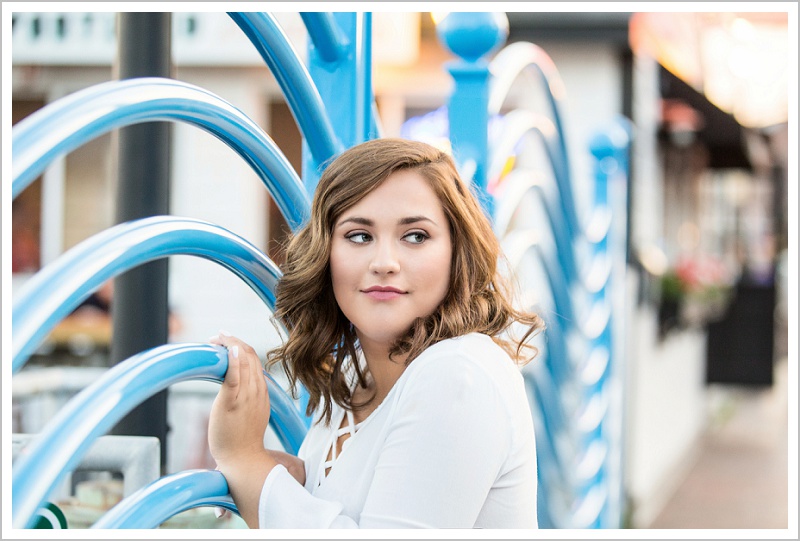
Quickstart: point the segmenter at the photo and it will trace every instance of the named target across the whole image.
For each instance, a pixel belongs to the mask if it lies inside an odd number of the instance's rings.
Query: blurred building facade
[[[624,483],[631,527],[647,527],[691,463],[708,418],[709,335],[737,331],[729,317],[738,286],[743,282],[775,295],[765,306],[769,317],[781,305],[774,278],[779,255],[787,250],[788,129],[786,111],[743,110],[734,97],[713,103],[708,96],[713,85],[685,66],[702,51],[721,56],[719,41],[738,35],[739,19],[764,32],[786,32],[787,18],[686,15],[666,27],[656,14],[610,13],[508,13],[511,41],[531,41],[551,55],[564,82],[568,107],[564,112],[579,199],[590,195],[579,179],[590,179],[589,137],[620,114],[632,119],[634,128],[629,188],[628,255],[624,394],[625,428]],[[13,278],[15,287],[72,246],[113,224],[116,169],[113,134],[101,137],[56,162],[13,203]],[[279,87],[260,57],[232,20],[223,13],[185,12],[172,14],[173,77],[205,88],[235,105],[264,128],[298,171],[301,166],[301,139]],[[14,124],[44,105],[78,90],[115,78],[115,13],[14,13],[12,44],[12,108]],[[286,226],[252,169],[211,135],[186,125],[173,125],[171,213],[206,220],[231,229],[278,260]],[[444,106],[453,87],[444,65],[450,57],[437,40],[429,13],[374,13],[374,89],[385,136],[398,136],[406,120]],[[171,341],[205,341],[223,326],[265,352],[277,339],[266,309],[249,288],[220,268],[197,258],[171,258],[169,305],[180,321],[171,334]],[[302,57],[306,46],[302,22],[296,12],[275,14]],[[758,350],[747,366],[758,364],[757,372],[769,371],[774,353]],[[765,87],[785,86],[786,64],[765,72],[777,78]],[[172,458],[172,470],[183,469],[189,460],[178,451]],[[681,304],[670,298],[672,279],[678,280]],[[779,104],[788,97],[772,93],[769,101]],[[771,326],[770,344],[779,346]],[[714,57],[701,65],[718,67]],[[755,377],[751,371],[731,379]]]

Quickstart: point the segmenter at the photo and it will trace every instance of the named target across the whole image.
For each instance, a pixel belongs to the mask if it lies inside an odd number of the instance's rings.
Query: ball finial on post
[[[489,158],[488,129],[489,118],[488,111],[490,70],[487,57],[504,44],[509,32],[508,20],[505,13],[457,12],[434,18],[437,22],[437,36],[444,47],[459,57],[446,65],[455,83],[448,105],[449,134],[454,157],[463,176],[467,176],[466,180],[472,183],[487,215],[491,218],[494,213],[494,199],[487,189],[488,184],[487,173]]]
[[[499,12],[453,12],[445,15],[436,25],[436,29],[439,40],[449,51],[468,62],[475,62],[493,52],[506,41],[509,31],[508,19],[505,13]]]

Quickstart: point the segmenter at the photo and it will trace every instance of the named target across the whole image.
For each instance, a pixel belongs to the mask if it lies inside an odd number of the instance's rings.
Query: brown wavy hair
[[[473,332],[489,335],[519,363],[528,362],[537,351],[528,341],[544,325],[538,315],[517,310],[513,306],[509,289],[498,269],[500,245],[477,199],[459,176],[452,159],[445,153],[426,143],[392,138],[384,138],[365,142],[344,152],[330,163],[320,178],[312,203],[310,220],[289,240],[282,277],[277,287],[274,317],[288,332],[287,341],[267,354],[268,364],[282,363],[294,392],[299,381],[309,393],[307,412],[309,416],[322,404],[323,409],[321,418],[330,423],[333,401],[344,408],[353,409],[346,373],[350,364],[359,385],[366,387],[365,372],[358,362],[347,363],[348,359],[357,359],[357,337],[352,326],[339,308],[334,297],[329,264],[333,228],[338,218],[396,171],[412,169],[427,180],[439,199],[449,222],[453,252],[449,291],[434,313],[416,319],[409,330],[395,342],[390,355],[404,357],[407,366],[427,348],[439,341]],[[506,332],[515,323],[525,329],[521,339],[511,339]]]

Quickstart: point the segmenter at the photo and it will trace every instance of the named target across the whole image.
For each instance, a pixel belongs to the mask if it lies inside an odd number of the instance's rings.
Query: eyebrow
[[[359,216],[353,216],[340,221],[336,226],[336,228],[348,223],[352,223],[371,227],[375,225],[375,221]],[[398,221],[398,225],[407,225],[420,222],[429,222],[432,224],[437,225],[434,221],[425,216],[420,215],[418,216],[411,216],[403,218]]]

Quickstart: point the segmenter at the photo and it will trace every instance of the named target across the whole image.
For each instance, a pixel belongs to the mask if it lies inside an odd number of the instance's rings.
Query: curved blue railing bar
[[[569,157],[564,126],[562,119],[561,108],[566,96],[563,83],[554,63],[548,54],[539,46],[526,42],[516,42],[506,46],[492,59],[489,68],[493,75],[489,88],[489,115],[498,114],[513,83],[522,72],[529,67],[535,69],[543,79],[544,83],[543,87],[549,103],[558,139],[559,159],[554,163],[560,170],[558,177],[562,184],[559,188],[563,195],[563,209],[573,230],[580,231],[582,226],[576,211],[569,165]]]
[[[525,169],[517,168],[508,173],[495,192],[498,200],[493,223],[493,230],[500,240],[511,230],[512,219],[519,209],[526,196],[530,193],[536,193],[545,209],[547,222],[551,227],[559,245],[563,242],[568,244],[571,240],[562,215],[558,213],[557,191],[553,182],[540,172],[532,169]]]
[[[38,176],[52,160],[107,132],[133,124],[152,121],[183,121],[201,128],[222,140],[250,164],[265,184],[290,226],[295,230],[306,221],[310,204],[309,196],[291,165],[269,136],[255,123],[237,108],[207,90],[172,79],[158,78],[139,78],[97,84],[49,104],[12,127],[12,194],[14,198]]]
[[[573,319],[571,312],[565,314],[560,312],[559,303],[568,302],[567,309],[572,309],[566,296],[568,291],[562,275],[558,269],[555,251],[552,246],[548,247],[543,241],[541,232],[528,229],[516,229],[502,238],[501,246],[512,268],[517,268],[519,262],[527,253],[533,252],[542,265],[547,282],[546,290],[552,295],[554,304],[552,311],[556,311],[559,319],[569,322]],[[562,332],[548,333],[548,355],[544,358],[552,375],[559,384],[563,384],[569,381],[571,377],[570,365],[563,360],[568,357],[567,336]],[[552,323],[548,320],[548,327],[552,327]]]
[[[224,348],[208,345],[188,345],[165,346],[133,357],[109,369],[103,376],[70,400],[48,424],[38,437],[21,454],[14,465],[12,510],[13,524],[16,528],[29,527],[37,509],[66,471],[74,468],[95,439],[109,430],[128,412],[145,399],[174,383],[191,379],[222,378],[227,366],[227,354]],[[52,453],[57,448],[60,452]]]
[[[309,427],[304,409],[301,411],[293,400],[266,371],[265,373],[270,400],[270,425],[282,446],[288,452],[296,455],[300,447]]]
[[[558,297],[559,310],[569,319],[573,319],[576,313],[590,312],[586,319],[586,323],[598,322],[597,311],[583,303],[567,298],[567,295],[580,295],[600,291],[609,278],[612,266],[607,251],[598,248],[610,226],[610,214],[604,205],[595,206],[590,224],[592,235],[582,235],[570,230],[560,211],[559,194],[545,192],[530,171],[515,169],[503,180],[503,186],[494,188],[498,199],[495,211],[495,231],[502,236],[506,230],[511,217],[525,192],[535,187],[539,188],[550,228],[554,235],[557,248],[556,252],[563,271],[566,275],[566,285],[554,294]],[[527,133],[535,133],[544,138],[540,125],[541,117],[529,111],[515,109],[504,117],[502,134],[493,147],[493,162],[495,169],[504,161],[503,156],[512,155],[517,142]],[[576,244],[584,240],[595,246],[588,261],[582,261],[580,267],[576,261]],[[545,141],[551,161],[550,165],[555,169],[551,150]],[[579,308],[573,310],[573,304],[577,304]]]
[[[207,344],[180,344],[161,346],[133,356],[111,368],[67,403],[17,459],[13,474],[13,495],[12,510],[14,527],[22,528],[30,526],[36,511],[60,479],[75,467],[96,438],[104,434],[129,412],[144,400],[175,383],[197,379],[221,382],[227,369],[227,349]],[[270,423],[287,451],[296,455],[306,431],[306,426],[292,401],[271,378],[267,376],[272,412]]]
[[[570,282],[569,276],[564,272],[564,263],[563,252],[568,251],[574,241],[568,236],[557,239],[557,233],[562,230],[560,224],[561,216],[548,207],[545,195],[547,190],[542,188],[541,177],[524,170],[516,170],[511,172],[498,199],[498,218],[495,224],[504,229],[496,229],[502,240],[505,254],[510,259],[518,257],[531,247],[537,251],[545,269],[549,288],[555,300],[555,308],[560,318],[570,326],[579,331],[584,338],[594,339],[604,330],[608,318],[610,308],[606,302],[598,302],[591,297],[589,288],[585,287],[587,282]],[[517,229],[506,232],[510,216],[515,212],[522,198],[528,190],[541,196],[549,229],[554,235],[553,241],[548,242],[542,231],[536,232]],[[596,282],[607,278],[610,270],[606,257],[599,253],[596,257],[597,263],[590,269],[601,273],[600,277],[584,274]],[[555,348],[556,356],[563,364],[571,357],[566,350],[559,346]],[[557,341],[562,333],[551,333]],[[558,378],[563,383],[568,378]]]
[[[14,300],[12,323],[13,372],[17,372],[50,330],[107,280],[135,267],[156,259],[174,255],[194,255],[216,262],[232,271],[251,287],[270,308],[274,308],[274,290],[281,273],[272,261],[257,248],[239,236],[216,225],[194,219],[166,216],[147,218],[117,225],[93,236],[72,248],[25,283]]]
[[[229,12],[228,14],[250,40],[264,60],[281,88],[291,111],[317,165],[321,164],[344,149],[327,114],[321,97],[309,74],[289,40],[278,23],[271,14],[260,12]]]
[[[533,232],[524,236],[524,231],[516,229],[503,239],[503,250],[516,275],[525,281],[519,282],[522,288],[535,290],[536,303],[532,305],[526,304],[524,308],[536,310],[546,320],[547,332],[539,352],[539,359],[522,369],[537,438],[537,458],[539,474],[538,511],[540,528],[568,528],[571,523],[571,507],[576,485],[574,464],[578,461],[572,426],[575,415],[575,392],[568,389],[572,375],[567,358],[567,337],[562,326],[562,319],[556,311],[551,289],[542,285],[542,277],[533,276],[529,278],[530,268],[522,266],[523,258],[532,258],[538,265],[545,281],[550,282],[547,269],[542,260],[545,255],[536,244],[538,235]],[[505,201],[502,196],[498,201]]]
[[[565,247],[557,254],[569,282],[579,280],[580,276],[573,243],[577,242],[575,232],[571,227],[561,211],[560,198],[555,194],[548,193],[544,200],[549,222],[553,225],[553,229],[558,245]],[[535,115],[528,115],[521,111],[515,111],[513,121],[509,129],[512,135],[517,136],[517,142],[527,133],[531,133],[543,136],[539,127],[528,121],[535,121]],[[495,209],[495,219],[501,219],[503,223],[507,223],[506,211]],[[514,145],[504,145],[504,147],[499,147],[498,150],[511,150]],[[503,184],[509,181],[513,171],[503,180]],[[491,193],[496,193],[499,188],[495,187]],[[496,202],[494,206],[498,206],[502,203]],[[496,155],[493,151],[493,156],[499,156],[499,151]],[[495,157],[495,162],[501,161]],[[556,181],[556,186],[560,185]]]
[[[196,507],[207,506],[222,507],[238,514],[238,510],[230,496],[227,482],[222,473],[215,470],[187,470],[165,476],[143,487],[121,501],[102,516],[92,525],[90,529],[150,529],[155,528],[177,514]]]
[[[522,109],[516,109],[501,117],[501,128],[498,135],[490,146],[490,161],[488,169],[489,185],[490,190],[500,177],[501,173],[505,166],[505,159],[518,153],[518,146],[525,135],[532,131],[537,136],[543,145],[552,170],[554,177],[560,174],[557,165],[559,157],[552,143],[555,136],[555,126],[551,120],[543,115]]]

